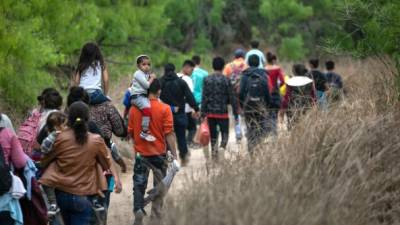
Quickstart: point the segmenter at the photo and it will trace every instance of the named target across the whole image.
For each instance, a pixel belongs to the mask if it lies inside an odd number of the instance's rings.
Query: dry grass
[[[177,225],[198,225],[202,224],[219,225],[256,225],[275,224],[312,225],[357,224],[361,225],[372,224],[400,224],[400,197],[399,193],[400,171],[400,114],[397,110],[394,67],[390,61],[377,59],[370,59],[362,62],[343,62],[345,67],[338,70],[343,74],[347,74],[345,78],[348,94],[344,102],[326,113],[315,110],[310,111],[292,131],[289,135],[281,135],[275,143],[264,145],[259,153],[253,158],[247,156],[234,161],[226,161],[205,179],[195,179],[188,181],[186,186],[178,197],[168,198],[166,206],[165,223]]]

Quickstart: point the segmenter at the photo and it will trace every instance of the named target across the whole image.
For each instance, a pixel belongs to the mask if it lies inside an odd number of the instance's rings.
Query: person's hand
[[[156,79],[156,77],[155,73],[151,73],[150,76],[150,77],[152,80]]]
[[[172,163],[172,167],[177,173],[179,171],[181,166],[180,165],[177,159],[174,159]]]
[[[192,112],[192,117],[195,119],[199,119],[200,117],[200,113],[198,112]]]
[[[118,179],[119,180],[115,180],[115,185],[114,189],[115,193],[121,193],[122,191],[122,184],[120,180]]]

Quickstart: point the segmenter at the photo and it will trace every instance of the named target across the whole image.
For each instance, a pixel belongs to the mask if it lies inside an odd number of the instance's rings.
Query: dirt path
[[[124,225],[133,224],[134,217],[132,212],[133,208],[133,196],[132,165],[132,161],[130,161],[130,167],[126,174],[121,174],[121,178],[123,183],[123,189],[122,193],[118,194],[112,194],[108,217],[108,225]],[[183,167],[180,172],[176,176],[171,188],[168,193],[169,197],[172,197],[179,194],[179,189],[182,188],[185,183],[186,179],[192,176],[199,177],[207,173],[206,162],[206,158],[203,149],[191,149],[191,159],[189,164],[187,167]],[[233,130],[232,129],[228,145],[228,149],[224,155],[227,160],[232,154],[236,154],[239,150],[239,145],[235,141]],[[148,189],[151,189],[152,185],[151,186],[152,182],[149,182]],[[145,210],[150,213],[150,208]],[[125,147],[129,147],[125,144],[121,143]],[[239,152],[243,152],[243,150]]]

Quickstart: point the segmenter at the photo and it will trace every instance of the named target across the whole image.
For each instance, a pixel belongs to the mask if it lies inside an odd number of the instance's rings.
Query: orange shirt
[[[242,68],[241,70],[242,70],[241,72],[248,68],[244,58],[238,58],[225,65],[225,67],[223,71],[223,74],[229,78],[230,78],[231,75],[233,71],[233,67]]]
[[[150,98],[151,110],[151,120],[149,128],[150,132],[157,140],[153,142],[149,142],[145,140],[140,137],[140,133],[142,130],[142,114],[140,110],[134,106],[131,107],[129,114],[128,131],[132,136],[134,140],[134,150],[144,156],[154,156],[161,155],[166,153],[166,141],[165,136],[173,131],[173,117],[172,112],[169,106],[159,101],[158,99]]]

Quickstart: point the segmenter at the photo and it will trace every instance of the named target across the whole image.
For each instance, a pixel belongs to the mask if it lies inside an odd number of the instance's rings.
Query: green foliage
[[[300,34],[293,37],[283,38],[282,43],[279,49],[279,54],[285,59],[293,61],[304,59],[307,53],[307,49],[304,48],[304,44],[302,36]]]

